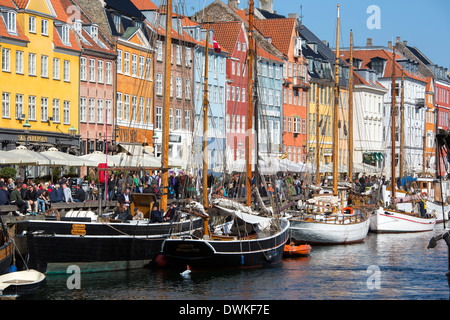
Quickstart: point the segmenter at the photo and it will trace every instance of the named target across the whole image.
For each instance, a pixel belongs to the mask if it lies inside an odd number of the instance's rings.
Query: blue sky
[[[327,40],[332,48],[336,46],[336,18],[337,6],[338,2],[341,8],[340,41],[340,46],[348,47],[350,43],[350,30],[353,30],[354,46],[365,46],[367,38],[373,38],[373,45],[387,46],[388,41],[395,42],[396,36],[400,37],[401,41],[408,40],[408,45],[417,47],[422,52],[434,63],[450,69],[450,0],[339,0],[274,0],[274,10],[278,13],[286,16],[290,13],[300,13],[300,6],[302,6],[303,14],[303,23],[322,40]],[[215,0],[185,0],[186,11],[189,15]],[[373,5],[379,7],[379,28],[368,29],[367,21],[376,22],[370,18],[375,17],[373,11],[367,13],[367,9]],[[248,7],[249,0],[240,0],[239,8]],[[259,7],[259,0],[255,0],[255,6]]]

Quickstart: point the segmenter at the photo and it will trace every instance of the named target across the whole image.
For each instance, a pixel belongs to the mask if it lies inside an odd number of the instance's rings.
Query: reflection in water
[[[187,279],[175,271],[144,269],[81,275],[81,290],[67,290],[66,281],[69,276],[48,275],[46,284],[31,299],[67,300],[71,299],[82,300],[110,299],[128,300],[222,300],[225,291],[229,300],[319,300],[342,299],[376,300],[397,299],[407,300],[420,299],[449,299],[449,291],[446,277],[447,267],[447,247],[443,241],[434,249],[427,249],[429,238],[442,232],[437,225],[439,231],[413,234],[370,234],[364,243],[339,246],[313,246],[310,257],[286,258],[279,264],[268,268],[193,272]],[[379,288],[368,285],[368,278],[377,276]],[[373,270],[380,270],[375,275]]]

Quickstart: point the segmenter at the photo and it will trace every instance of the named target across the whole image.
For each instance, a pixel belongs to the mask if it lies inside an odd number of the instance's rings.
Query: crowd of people
[[[6,180],[0,177],[0,205],[16,205],[19,209],[14,213],[17,215],[34,215],[44,213],[51,208],[51,203],[63,202],[70,203],[86,201],[86,194],[81,185],[77,186],[73,186],[74,193],[70,187],[68,179],[63,177],[55,183],[41,181],[37,183],[27,179],[23,180],[19,179],[14,180],[10,178]]]

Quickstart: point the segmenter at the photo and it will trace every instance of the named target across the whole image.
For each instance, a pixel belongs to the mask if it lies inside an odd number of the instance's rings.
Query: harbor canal
[[[440,241],[435,249],[426,249],[431,237],[441,234],[443,230],[442,224],[438,224],[432,232],[409,234],[369,234],[364,243],[348,245],[326,246],[313,246],[309,257],[283,259],[281,263],[273,267],[256,269],[192,272],[188,277],[184,277],[178,272],[164,270],[144,269],[101,273],[81,274],[77,288],[69,288],[71,272],[65,275],[48,275],[46,283],[36,294],[25,298],[32,300],[216,300],[222,300],[226,291],[226,299],[233,300],[449,300],[449,290],[446,277],[448,252],[445,242]]]

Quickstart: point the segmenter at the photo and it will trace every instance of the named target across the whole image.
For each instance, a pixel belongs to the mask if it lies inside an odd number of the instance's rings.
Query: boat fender
[[[342,209],[342,213],[349,214],[353,214],[354,212],[353,208],[349,207],[346,207]]]

